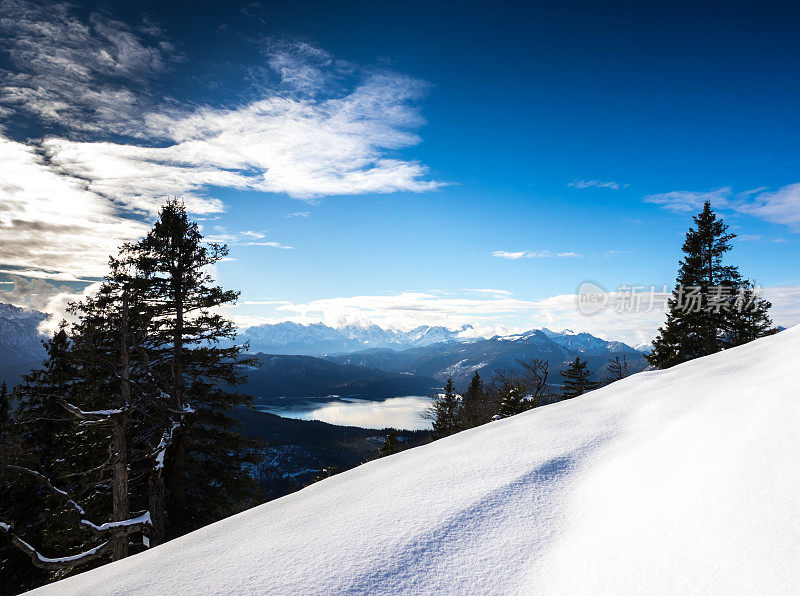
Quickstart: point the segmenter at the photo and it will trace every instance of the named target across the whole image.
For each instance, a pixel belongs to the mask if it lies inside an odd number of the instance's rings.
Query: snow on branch
[[[136,517],[125,520],[107,522],[97,526],[88,520],[82,519],[81,523],[98,533],[106,532],[114,530],[118,530],[122,533],[127,534],[137,531],[147,526],[152,526],[150,511],[144,513]]]
[[[63,500],[67,502],[80,516],[84,516],[86,513],[82,506],[80,505],[65,491],[56,487],[45,475],[39,472],[22,466],[12,465],[6,465],[7,469],[15,470],[31,476],[33,477],[46,486]]]
[[[43,569],[54,570],[58,570],[69,569],[76,566],[96,559],[106,554],[110,549],[110,542],[107,541],[85,552],[70,556],[55,558],[45,557],[29,544],[12,531],[11,526],[4,522],[0,522],[0,531],[8,536],[14,545],[29,556],[35,566]]]
[[[178,420],[173,420],[169,429],[164,431],[160,442],[155,451],[155,469],[159,471],[163,470],[165,457],[167,452],[173,441],[177,431],[181,428],[186,417],[191,414],[195,413],[195,409],[188,405],[184,405],[181,411],[182,412]]]
[[[123,409],[116,409],[89,411],[84,411],[64,400],[60,400],[59,403],[68,411],[81,420],[93,422],[106,422],[110,421],[111,417],[115,415],[119,415],[123,413]]]
[[[18,471],[32,476],[66,502],[79,514],[81,526],[98,534],[115,530],[124,530],[123,534],[128,534],[153,524],[152,523],[149,511],[142,514],[137,517],[126,520],[107,522],[99,525],[86,518],[86,513],[83,507],[79,504],[65,491],[57,487],[43,474],[34,470],[20,466],[12,465],[7,465],[6,468]]]

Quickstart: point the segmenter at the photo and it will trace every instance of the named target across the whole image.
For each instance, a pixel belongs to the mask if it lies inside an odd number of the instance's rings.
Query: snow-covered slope
[[[599,593],[800,593],[800,330],[800,326],[771,337],[664,371],[642,373],[570,401],[544,407],[356,468],[142,554],[51,585],[45,589],[63,594],[354,593]]]

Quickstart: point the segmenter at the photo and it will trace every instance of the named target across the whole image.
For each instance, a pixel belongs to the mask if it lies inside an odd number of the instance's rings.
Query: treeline
[[[168,201],[150,232],[138,243],[122,246],[97,294],[71,306],[72,324],[65,323],[46,345],[47,357],[42,368],[27,375],[11,396],[16,405],[12,413],[5,388],[0,388],[0,531],[8,539],[0,544],[1,593],[13,593],[133,553],[183,534],[255,504],[257,492],[247,471],[253,449],[236,430],[232,410],[251,401],[234,389],[243,379],[241,366],[248,363],[240,347],[219,347],[219,342],[236,336],[233,325],[219,314],[218,307],[235,301],[238,294],[215,285],[207,270],[227,254],[227,247],[203,242],[196,224],[189,220],[181,202]]]
[[[496,420],[515,415],[554,402],[577,397],[602,385],[611,383],[631,375],[631,369],[625,357],[616,356],[608,362],[605,368],[607,373],[602,381],[593,380],[586,361],[577,356],[560,374],[562,380],[559,391],[553,391],[548,381],[549,363],[545,360],[534,359],[519,362],[517,367],[509,371],[505,370],[495,371],[493,377],[486,381],[475,371],[468,387],[459,396],[450,377],[443,391],[426,414],[432,421],[434,438],[440,438]]]

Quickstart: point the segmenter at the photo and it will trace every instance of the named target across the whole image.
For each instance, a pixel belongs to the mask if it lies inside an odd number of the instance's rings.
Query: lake
[[[431,428],[431,421],[420,416],[432,403],[431,397],[415,396],[392,397],[381,400],[329,396],[322,398],[309,397],[305,398],[287,398],[260,400],[256,402],[255,409],[284,417],[305,420],[317,420],[333,424],[375,429],[381,429],[389,427],[405,430],[422,430]]]

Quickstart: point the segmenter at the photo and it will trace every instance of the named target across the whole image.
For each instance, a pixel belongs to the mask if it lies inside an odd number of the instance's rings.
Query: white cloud
[[[3,166],[0,176],[0,264],[19,274],[54,277],[64,279],[79,279],[104,275],[109,255],[116,253],[119,243],[133,240],[145,232],[147,228],[141,222],[127,217],[112,203],[87,190],[81,180],[58,175],[50,169],[30,146],[10,140],[0,135],[0,162]]]
[[[10,290],[0,290],[0,302],[46,312],[51,300],[58,295],[72,292],[68,286],[57,286],[42,279],[27,279],[21,276],[11,274],[8,282],[3,282],[3,285],[13,285]]]
[[[515,260],[525,258],[579,258],[583,255],[573,252],[553,252],[548,250],[534,251],[519,251],[515,252],[511,251],[499,250],[492,253],[493,257]]]
[[[709,200],[715,208],[727,208],[729,205],[729,200],[732,195],[732,189],[729,187],[725,187],[706,192],[686,191],[675,191],[647,196],[644,200],[645,202],[657,204],[670,211],[682,213],[691,212],[695,212],[701,209],[705,201]]]
[[[578,295],[573,293],[558,295],[540,299],[520,299],[503,290],[493,290],[477,297],[471,289],[468,295],[457,295],[453,292],[404,292],[393,295],[368,295],[322,299],[301,303],[279,300],[246,301],[227,311],[238,325],[245,326],[289,320],[305,324],[321,322],[336,327],[346,324],[361,324],[374,323],[384,327],[407,330],[422,325],[441,325],[456,330],[467,324],[474,328],[464,333],[464,337],[487,337],[521,332],[536,328],[547,327],[555,330],[568,329],[577,332],[587,332],[604,339],[622,341],[633,346],[651,342],[665,319],[667,291],[657,291],[650,297],[649,288],[639,288],[634,295],[640,296],[639,306],[632,308],[631,291],[620,288],[609,293],[605,308],[592,315],[583,315],[578,306]],[[762,295],[773,302],[772,316],[776,324],[788,327],[800,323],[800,286],[762,288]],[[240,314],[242,307],[265,306],[270,314],[255,314],[250,307],[247,314]]]
[[[321,322],[335,326],[346,322],[371,321],[387,327],[409,329],[423,324],[440,325],[456,328],[466,324],[500,323],[499,318],[513,316],[529,311],[533,303],[529,301],[516,299],[506,295],[497,295],[487,298],[444,296],[431,292],[404,292],[397,295],[370,295],[315,300],[307,303],[291,303],[280,305],[276,308],[276,316],[304,322]]]
[[[259,242],[243,242],[235,243],[236,245],[245,246],[258,246],[278,248],[284,250],[292,250],[294,247],[282,244],[278,242],[272,241],[261,241]]]
[[[616,190],[623,188],[627,188],[630,184],[623,184],[613,181],[585,180],[574,180],[567,185],[570,187],[579,189],[596,188],[600,188]]]
[[[206,215],[224,212],[225,206],[210,189],[221,188],[284,194],[309,201],[325,196],[434,190],[442,184],[429,179],[426,167],[397,153],[420,142],[417,131],[424,123],[416,106],[428,87],[424,82],[391,71],[366,68],[338,61],[324,51],[304,43],[271,43],[251,101],[214,107],[160,100],[148,91],[152,76],[162,76],[180,56],[152,23],[137,30],[96,12],[79,19],[71,5],[20,0],[0,0],[0,51],[5,52],[12,70],[0,72],[0,136],[3,168],[0,172],[0,266],[28,269],[33,276],[101,276],[107,260],[120,243],[134,239],[146,229],[142,222],[154,217],[167,195],[181,197],[192,214]],[[49,132],[40,140],[15,141],[2,129],[2,120],[28,118]],[[288,245],[251,236],[251,245],[288,249]]]
[[[99,133],[123,133],[138,136],[137,123],[150,102],[148,84],[151,77],[164,72],[170,59],[174,58],[172,46],[153,29],[138,34],[125,24],[99,13],[93,13],[85,20],[77,19],[68,3],[25,0],[3,0],[0,4],[0,48],[8,57],[12,69],[0,72],[0,106],[13,113],[31,115],[46,123],[60,125],[71,131]]]
[[[298,212],[293,212],[286,215],[286,217],[291,218],[301,217],[302,218],[306,218],[310,216],[310,212],[308,211],[300,211]]]
[[[222,226],[215,226],[215,232],[204,236],[204,241],[212,243],[223,243],[232,246],[259,246],[277,248],[285,250],[290,250],[295,248],[276,241],[272,241],[262,240],[267,236],[263,233],[249,230],[235,233],[227,232]]]
[[[39,331],[44,334],[50,335],[58,330],[62,320],[73,322],[75,317],[66,311],[70,303],[77,302],[95,293],[99,287],[99,282],[87,285],[80,291],[75,291],[64,285],[58,286],[42,279],[34,279],[30,280],[18,275],[10,274],[8,283],[13,284],[13,288],[8,290],[0,290],[0,302],[12,304],[21,307],[36,310],[51,315],[39,325]]]
[[[800,233],[800,183],[793,183],[774,190],[769,190],[763,187],[734,194],[733,189],[729,187],[720,188],[708,192],[688,191],[676,191],[651,195],[644,198],[645,202],[654,203],[674,212],[695,212],[701,208],[705,200],[710,200],[715,208],[749,215],[769,222],[788,226],[791,231]]]
[[[484,295],[502,295],[509,296],[513,294],[510,291],[501,289],[481,288],[466,288],[462,291],[469,292],[473,292],[478,293]]]

